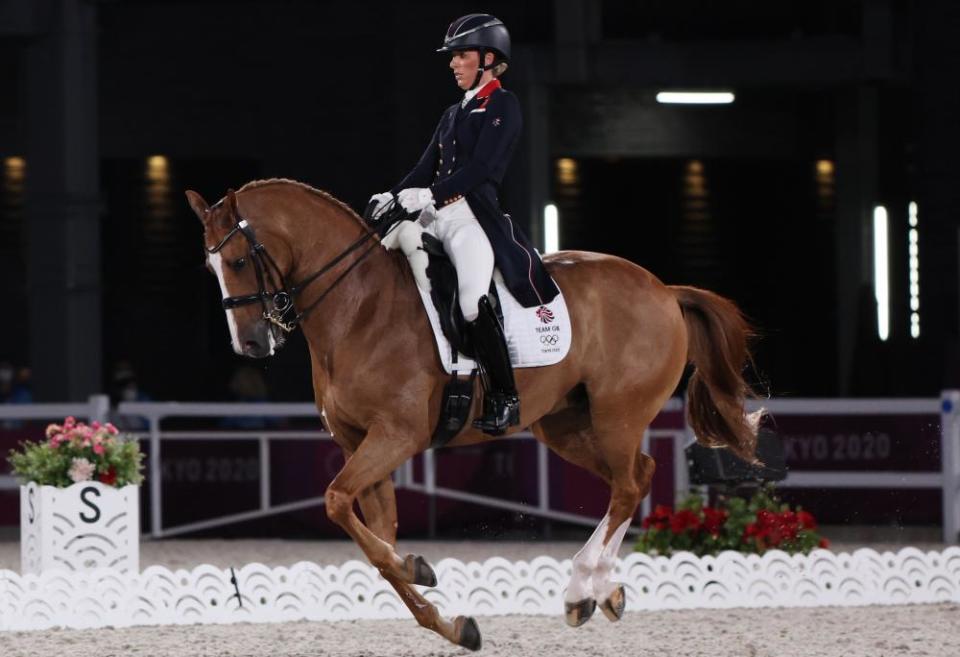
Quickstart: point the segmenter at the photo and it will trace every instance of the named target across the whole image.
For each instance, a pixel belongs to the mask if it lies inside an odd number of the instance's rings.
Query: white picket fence
[[[153,625],[409,618],[409,613],[387,582],[368,564],[352,561],[338,566],[300,562],[288,568],[251,564],[236,570],[205,565],[177,572],[153,565],[140,573],[125,574],[109,569],[74,573],[55,571],[23,576],[0,570],[0,630],[39,630],[57,627],[80,629]],[[912,547],[891,554],[862,549],[850,554],[817,550],[808,555],[793,555],[771,550],[762,556],[725,552],[715,557],[679,553],[667,559],[634,552],[618,563],[612,577],[625,585],[628,611],[702,608],[852,606],[947,602],[960,603],[960,546],[926,554]],[[571,573],[571,561],[540,557],[527,562],[493,558],[481,563],[446,559],[437,563],[438,587],[420,590],[445,615],[563,615],[563,594]]]

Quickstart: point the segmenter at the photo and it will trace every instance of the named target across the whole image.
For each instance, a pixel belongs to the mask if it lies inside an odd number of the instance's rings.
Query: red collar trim
[[[490,96],[494,90],[501,88],[501,84],[497,78],[495,78],[484,85],[477,93],[475,97],[478,99],[482,99],[486,98]]]

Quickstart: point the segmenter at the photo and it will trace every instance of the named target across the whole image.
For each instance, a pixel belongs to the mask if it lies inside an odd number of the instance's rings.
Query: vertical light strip
[[[877,305],[877,329],[879,338],[884,342],[889,338],[889,286],[888,263],[888,220],[886,207],[876,206],[873,212],[874,254],[874,279],[875,297]]]
[[[909,225],[908,238],[908,246],[910,293],[910,329],[911,337],[915,339],[920,337],[920,316],[919,311],[920,307],[919,286],[919,240],[918,217],[918,207],[916,202],[910,202],[908,206],[908,221]]]
[[[559,224],[558,211],[556,205],[552,204],[547,204],[544,209],[544,254],[559,251]]]

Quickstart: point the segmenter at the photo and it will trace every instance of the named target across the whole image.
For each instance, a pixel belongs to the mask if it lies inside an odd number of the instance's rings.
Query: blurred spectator
[[[14,369],[13,365],[8,362],[4,361],[0,363],[0,403],[7,403],[13,390]]]
[[[16,368],[10,363],[5,361],[0,364],[0,402],[7,404],[29,404],[33,402],[31,386],[31,371],[29,367],[22,367]],[[4,429],[16,429],[23,427],[23,422],[18,420],[3,420],[0,425]]]
[[[130,361],[124,359],[116,362],[111,376],[110,393],[111,403],[114,408],[121,402],[136,401],[152,401],[152,397],[140,388],[136,374]],[[121,416],[113,413],[113,423],[122,430],[133,431],[141,431],[149,428],[149,423],[143,418],[131,416]]]
[[[120,360],[115,364],[112,375],[111,391],[110,396],[113,404],[118,404],[125,401],[152,401],[152,398],[140,388],[135,372],[129,360]]]
[[[263,403],[268,401],[268,394],[266,382],[260,369],[247,365],[240,365],[235,370],[228,385],[231,400],[246,403]],[[268,418],[252,416],[228,417],[221,420],[221,426],[226,428],[247,429],[257,429],[264,428],[271,424]]]
[[[17,369],[13,381],[11,392],[7,402],[18,404],[29,404],[33,402],[32,387],[31,388],[32,374],[30,367],[23,366]]]

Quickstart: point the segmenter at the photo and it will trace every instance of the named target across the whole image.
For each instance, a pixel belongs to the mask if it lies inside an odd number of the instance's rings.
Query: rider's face
[[[479,65],[479,53],[476,51],[453,51],[449,66],[453,70],[458,87],[464,90],[468,90],[472,85],[475,79]]]

